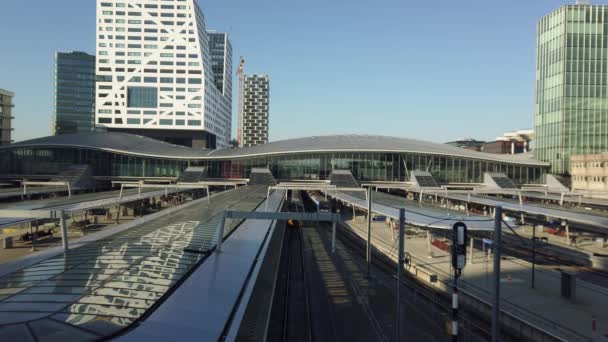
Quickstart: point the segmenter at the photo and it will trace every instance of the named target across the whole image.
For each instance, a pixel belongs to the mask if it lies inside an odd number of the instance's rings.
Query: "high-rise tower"
[[[536,157],[541,160],[551,162],[551,173],[564,174],[568,172],[570,156],[574,154],[598,153],[608,151],[608,53],[608,6],[599,6],[579,4],[563,6],[541,19],[537,26],[536,99],[535,117]]]
[[[173,143],[200,148],[228,147],[231,129],[231,84],[228,73],[220,83],[214,72],[209,38],[203,13],[194,0],[97,0],[97,61],[96,124],[111,131],[128,132],[148,136]],[[231,55],[225,52],[224,71],[230,72],[232,66]],[[226,36],[224,40],[225,48],[230,45]]]
[[[13,108],[14,106],[13,99],[15,95],[14,93],[6,90],[0,89],[0,146],[4,145],[8,145],[13,142],[12,138],[13,126],[12,128],[13,112]]]
[[[245,75],[244,80],[243,118],[243,134],[241,143],[243,147],[253,146],[267,143],[269,134],[269,77],[266,75]]]
[[[94,130],[95,126],[95,56],[82,52],[57,52],[55,58],[55,74],[54,111],[53,115],[54,119],[54,134],[61,134],[81,132],[90,132]]]

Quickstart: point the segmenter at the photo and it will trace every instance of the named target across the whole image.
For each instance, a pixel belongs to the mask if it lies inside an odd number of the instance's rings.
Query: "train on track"
[[[316,211],[320,213],[332,213],[332,205],[330,201],[326,199],[323,195],[318,192],[310,192],[302,191],[305,200],[308,200],[312,202],[316,208]]]

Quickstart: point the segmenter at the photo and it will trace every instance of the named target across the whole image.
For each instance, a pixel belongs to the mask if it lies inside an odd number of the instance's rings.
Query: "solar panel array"
[[[57,181],[68,182],[72,187],[83,188],[94,188],[95,183],[92,177],[93,175],[91,165],[71,165],[67,167],[61,171],[55,176],[50,180]]]
[[[497,185],[501,188],[506,189],[512,189],[517,188],[513,181],[506,177],[502,176],[492,176],[492,178]]]
[[[220,211],[230,207],[239,210],[253,210],[265,197],[265,192],[256,187],[244,187],[217,196],[210,204],[196,205],[107,238],[96,241],[0,278],[0,341],[42,341],[54,336],[61,336],[61,340],[100,340],[123,329],[138,319],[149,309],[204,257],[206,252],[216,244],[215,232],[218,224]],[[227,220],[227,234],[241,222],[236,220]]]
[[[439,187],[439,186],[436,182],[432,176],[429,176],[415,175],[415,178],[420,188],[421,187]]]
[[[177,179],[177,182],[186,183],[196,183],[202,181],[204,178],[204,173],[200,171],[184,171],[181,176]]]

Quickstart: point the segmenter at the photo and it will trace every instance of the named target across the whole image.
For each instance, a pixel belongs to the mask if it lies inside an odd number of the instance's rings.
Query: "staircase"
[[[571,179],[566,177],[552,174],[547,174],[546,177],[546,184],[549,190],[562,192],[566,192],[570,191],[572,185],[571,183]]]
[[[206,173],[206,169],[202,167],[188,167],[181,175],[177,180],[178,183],[197,183],[203,181]]]
[[[487,188],[494,189],[517,189],[517,187],[512,180],[508,178],[506,174],[502,173],[493,173],[485,172],[484,175],[484,184]]]
[[[333,170],[329,176],[330,184],[335,186],[339,188],[360,188],[358,183],[350,171],[351,170]]]
[[[249,185],[262,185],[273,186],[277,185],[277,181],[272,174],[269,169],[265,168],[252,168],[250,176]]]
[[[87,164],[81,165],[70,165],[68,166],[52,178],[51,181],[60,182],[68,182],[73,189],[93,189],[95,186],[95,182],[93,178],[93,174],[91,166]]]

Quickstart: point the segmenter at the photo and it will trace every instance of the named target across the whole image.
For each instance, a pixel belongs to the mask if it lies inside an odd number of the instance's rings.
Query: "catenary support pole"
[[[451,334],[453,342],[457,342],[458,340],[459,329],[458,322],[458,288],[457,283],[458,277],[454,269],[455,274],[453,276],[453,288],[452,299],[452,321]]]
[[[495,233],[493,246],[494,252],[494,294],[492,318],[492,342],[497,342],[500,340],[499,335],[499,326],[500,304],[500,285],[501,241],[502,215],[502,207],[498,205],[495,209]]]
[[[372,211],[372,191],[371,187],[368,187],[368,205],[367,228],[367,249],[366,253],[367,269],[367,273],[368,277],[370,275],[371,261],[371,233]]]
[[[396,304],[397,302],[396,333],[396,341],[401,341],[401,303],[400,296],[401,278],[403,273],[404,253],[404,248],[405,214],[405,209],[401,208],[399,211],[399,248],[397,276],[397,297]]]
[[[532,267],[531,284],[531,288],[534,289],[535,287],[535,269],[536,249],[536,227],[534,224],[532,227],[533,230],[532,235]]]
[[[336,243],[336,234],[337,222],[335,221],[333,221],[332,226],[332,253],[335,253]]]

